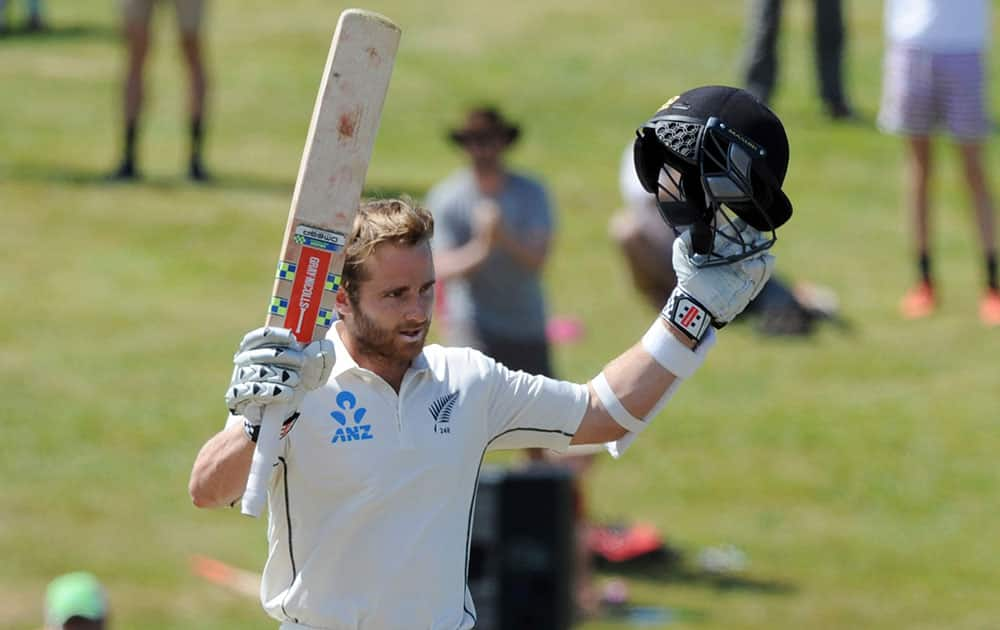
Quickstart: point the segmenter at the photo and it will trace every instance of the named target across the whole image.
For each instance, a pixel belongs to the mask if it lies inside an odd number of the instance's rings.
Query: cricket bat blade
[[[358,207],[401,34],[401,30],[390,19],[373,12],[350,8],[341,14],[333,37],[313,111],[289,213],[266,321],[268,326],[289,328],[303,344],[326,336],[335,320],[334,300],[339,287],[347,242]],[[242,503],[242,513],[256,517],[262,511],[279,449],[281,425],[291,410],[282,407],[276,410],[266,408]]]

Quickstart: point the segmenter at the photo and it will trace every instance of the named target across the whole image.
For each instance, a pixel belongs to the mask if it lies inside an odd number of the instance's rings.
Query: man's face
[[[411,361],[421,352],[430,326],[433,311],[435,275],[430,245],[426,242],[415,246],[384,243],[378,246],[373,255],[364,265],[369,277],[360,283],[356,302],[350,300],[344,291],[337,296],[338,310],[346,326],[362,353],[396,361]]]
[[[462,146],[474,164],[478,166],[489,166],[497,164],[506,146],[504,137],[492,126],[486,124],[482,125],[476,125],[467,130],[462,141]]]

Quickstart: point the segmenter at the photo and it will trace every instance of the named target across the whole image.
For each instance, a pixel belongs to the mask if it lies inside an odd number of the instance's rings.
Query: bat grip
[[[283,404],[265,406],[258,437],[241,505],[242,514],[257,518],[266,506],[268,486],[279,451],[282,423],[289,413],[288,407]]]

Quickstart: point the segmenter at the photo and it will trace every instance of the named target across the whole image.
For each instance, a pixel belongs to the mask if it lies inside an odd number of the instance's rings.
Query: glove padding
[[[264,327],[246,333],[233,360],[235,366],[231,383],[225,395],[227,405],[231,413],[243,416],[252,422],[260,424],[263,413],[263,407],[272,404],[286,404],[290,413],[294,413],[304,394],[321,386],[328,380],[335,362],[334,344],[330,340],[324,339],[307,344],[298,341],[290,330],[282,328]]]
[[[689,298],[708,313],[714,326],[720,327],[729,322],[742,312],[753,298],[762,290],[774,267],[774,256],[764,251],[728,264],[708,267],[697,267],[693,257],[690,231],[686,231],[674,240],[672,260],[677,279],[677,285],[664,312],[665,317],[672,306],[676,312],[679,301]],[[721,235],[716,236],[715,251],[722,256],[736,254],[742,249],[741,242],[758,243],[767,240],[764,235],[741,219],[737,218],[720,229]]]

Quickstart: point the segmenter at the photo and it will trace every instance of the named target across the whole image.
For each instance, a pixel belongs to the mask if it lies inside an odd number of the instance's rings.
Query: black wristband
[[[252,424],[250,420],[244,418],[243,430],[250,441],[254,443],[258,442],[261,425],[257,424]],[[300,415],[300,412],[296,411],[285,420],[283,422],[279,437],[284,438]]]
[[[243,428],[244,432],[250,441],[254,443],[258,441],[261,425],[257,424],[252,424],[250,420],[244,418]]]
[[[695,342],[700,343],[707,333],[712,322],[712,317],[706,308],[691,296],[680,289],[676,287],[671,294],[661,314],[670,324]]]

